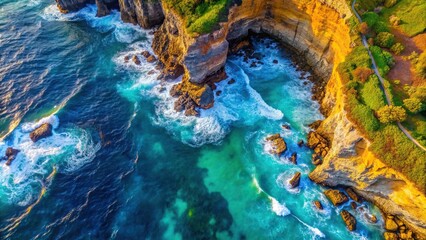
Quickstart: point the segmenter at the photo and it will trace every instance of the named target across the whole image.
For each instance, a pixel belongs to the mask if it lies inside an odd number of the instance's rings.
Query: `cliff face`
[[[353,187],[366,199],[373,202],[387,213],[398,216],[412,229],[421,235],[426,235],[426,198],[414,185],[398,172],[387,166],[372,154],[368,149],[369,144],[347,118],[344,108],[344,95],[341,90],[343,85],[336,69],[339,63],[344,61],[346,55],[351,52],[349,30],[344,20],[352,15],[346,2],[342,0],[290,0],[283,3],[278,0],[254,0],[243,1],[241,5],[232,7],[229,12],[227,22],[221,23],[221,29],[206,35],[194,37],[187,32],[181,19],[167,6],[163,6],[166,17],[164,23],[155,35],[153,47],[168,72],[178,69],[184,72],[184,85],[193,84],[199,86],[207,83],[208,76],[215,73],[225,65],[229,46],[228,41],[240,38],[247,35],[249,31],[267,33],[295,49],[300,55],[304,56],[316,74],[329,81],[323,91],[325,95],[321,104],[324,109],[328,109],[328,116],[317,131],[333,142],[331,148],[322,165],[318,166],[310,175],[311,179],[318,183],[331,186],[344,185]]]
[[[320,165],[310,174],[310,178],[317,183],[329,186],[336,186],[341,185],[350,186],[356,189],[357,193],[373,203],[388,214],[395,215],[399,217],[409,227],[421,236],[426,236],[426,196],[421,192],[406,178],[401,174],[393,169],[385,165],[381,160],[377,158],[368,150],[369,142],[361,136],[354,125],[347,119],[343,103],[343,96],[340,90],[342,87],[339,77],[331,79],[327,87],[327,92],[337,93],[334,96],[324,100],[323,104],[335,105],[330,114],[322,123],[318,131],[324,136],[331,140],[332,146],[322,165]]]
[[[162,24],[164,17],[161,4],[159,0],[118,0],[119,2],[121,17],[124,22],[128,22],[139,25],[144,28],[150,28],[156,25]]]
[[[95,2],[95,0],[56,0],[57,5],[59,9],[62,13],[67,13],[72,11],[76,11],[84,7],[88,4],[94,4]]]

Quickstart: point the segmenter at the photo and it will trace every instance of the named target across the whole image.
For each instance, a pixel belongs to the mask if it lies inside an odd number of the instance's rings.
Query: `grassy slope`
[[[168,7],[172,9],[178,13],[181,18],[185,21],[186,27],[189,33],[198,34],[203,34],[211,32],[218,27],[218,23],[222,20],[226,18],[226,13],[229,6],[231,2],[230,0],[209,0],[211,1],[203,0],[199,1],[195,0],[164,0]]]

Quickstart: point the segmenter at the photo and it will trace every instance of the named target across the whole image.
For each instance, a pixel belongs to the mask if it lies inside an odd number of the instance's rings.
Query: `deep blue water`
[[[10,167],[0,162],[0,237],[12,239],[286,239],[380,239],[382,221],[378,210],[366,202],[356,210],[351,210],[349,204],[335,209],[322,194],[323,188],[310,182],[307,177],[312,168],[309,149],[296,146],[297,140],[306,138],[309,123],[322,118],[317,104],[311,100],[311,82],[305,85],[292,65],[285,50],[269,39],[255,41],[256,50],[264,54],[263,65],[253,69],[238,56],[230,57],[226,67],[229,77],[236,79],[236,84],[228,85],[226,80],[218,84],[218,89],[224,92],[216,99],[215,107],[202,112],[200,118],[187,117],[173,111],[173,100],[167,94],[173,83],[160,84],[156,79],[158,73],[148,75],[154,66],[143,61],[140,67],[124,61],[124,56],[150,49],[152,36],[148,32],[131,25],[122,23],[118,12],[103,18],[95,18],[95,6],[88,7],[77,13],[61,15],[51,1],[45,0],[20,1],[0,0],[0,154],[10,145],[21,150],[17,158]],[[289,147],[285,156],[278,158],[269,154],[264,143],[265,135],[278,132],[284,136]],[[33,144],[27,134],[44,121],[54,124],[54,136]],[[358,220],[357,231],[348,233],[339,215],[341,208],[350,210]],[[287,181],[296,170],[302,172],[301,186],[295,190],[289,189]],[[379,215],[380,223],[370,224],[364,217],[365,213]],[[312,200],[320,199],[326,209],[319,211],[313,209]],[[299,154],[297,167],[290,163],[287,158],[295,151]],[[291,130],[280,129],[283,123],[291,124]],[[280,64],[272,64],[272,59],[278,59]]]

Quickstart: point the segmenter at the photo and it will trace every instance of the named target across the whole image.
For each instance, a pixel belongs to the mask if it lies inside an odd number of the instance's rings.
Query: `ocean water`
[[[262,64],[253,69],[238,56],[231,56],[226,65],[229,79],[234,78],[237,83],[229,85],[226,80],[217,85],[222,94],[216,98],[215,107],[201,112],[201,118],[189,117],[173,111],[173,100],[167,94],[174,82],[159,83],[154,65],[142,61],[140,66],[124,62],[124,56],[150,49],[152,38],[150,32],[120,21],[120,12],[113,12],[109,17],[95,18],[96,6],[89,6],[76,13],[61,15],[50,0],[0,0],[0,154],[10,145],[21,150],[17,158],[10,167],[0,162],[0,238],[9,239],[381,239],[383,221],[378,209],[365,202],[354,211],[348,204],[335,209],[322,193],[324,188],[314,184],[306,177],[313,167],[310,161],[310,151],[295,144],[300,139],[306,139],[309,123],[322,118],[317,104],[311,100],[311,83],[299,79],[299,74],[292,65],[287,52],[271,39],[254,40],[256,51],[263,54]],[[279,132],[286,140],[289,150],[280,158],[270,155],[264,142],[265,135]],[[53,136],[32,144],[28,133],[44,122],[50,122],[54,127]],[[348,209],[358,220],[357,231],[350,233],[339,216],[340,209]],[[298,189],[289,189],[288,181],[297,170],[303,175]],[[376,224],[368,223],[364,214],[376,214],[380,221]],[[298,165],[291,164],[288,159],[292,152],[298,152]],[[319,199],[325,210],[319,211],[313,207],[312,201]],[[289,124],[292,130],[282,130],[281,124]],[[271,63],[276,58],[279,64]]]

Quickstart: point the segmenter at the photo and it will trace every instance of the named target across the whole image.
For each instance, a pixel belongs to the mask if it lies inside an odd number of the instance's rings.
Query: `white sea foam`
[[[286,216],[290,214],[290,210],[284,205],[286,204],[280,204],[275,198],[271,197],[270,198],[272,206],[272,210],[279,216]]]
[[[120,18],[120,12],[113,10],[110,15],[106,16],[100,18],[96,16],[97,9],[96,5],[90,5],[76,12],[64,14],[60,12],[56,5],[51,5],[46,7],[41,14],[42,18],[48,21],[86,21],[88,25],[100,32],[104,33],[111,32],[111,36],[113,36],[116,41],[126,43],[131,43],[140,38],[147,36],[146,31],[139,27],[135,25],[127,23],[122,22]]]
[[[36,198],[45,178],[51,173],[53,168],[57,168],[58,171],[67,172],[74,171],[93,159],[96,152],[100,149],[100,145],[93,142],[89,133],[77,127],[68,127],[60,130],[57,133],[59,121],[57,117],[53,115],[32,123],[26,123],[14,130],[12,134],[4,141],[0,143],[0,154],[3,155],[7,148],[10,147],[20,150],[16,158],[9,167],[3,161],[0,165],[0,201],[10,204],[27,205]],[[51,123],[56,129],[51,137],[46,138],[33,143],[29,137],[29,131],[46,122]]]
[[[255,176],[252,176],[252,181],[254,185],[258,191],[259,194],[265,194],[271,202],[271,208],[274,213],[279,216],[286,216],[292,213],[290,211],[286,206],[286,205],[281,203],[276,199],[265,192],[260,186]]]
[[[321,232],[318,228],[313,227],[309,225],[297,217],[298,216],[293,215],[292,216],[305,226],[316,236],[323,238],[325,238],[325,234]]]

